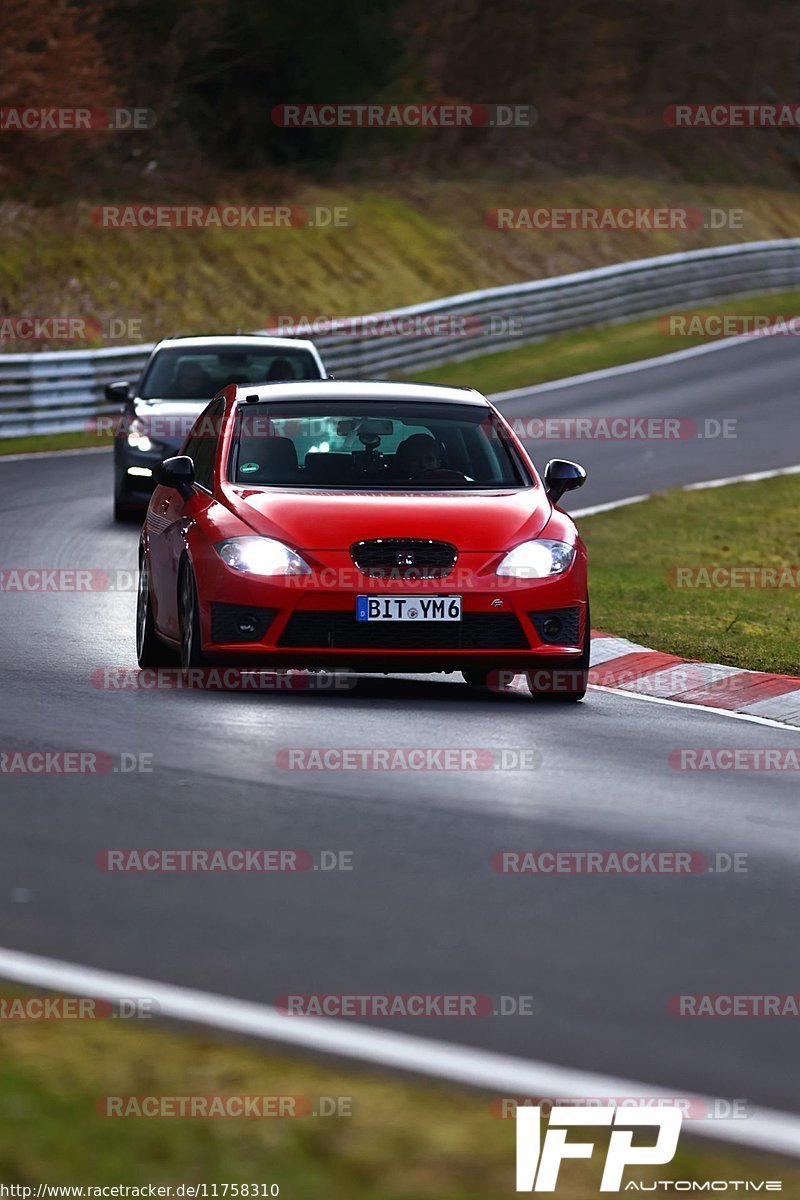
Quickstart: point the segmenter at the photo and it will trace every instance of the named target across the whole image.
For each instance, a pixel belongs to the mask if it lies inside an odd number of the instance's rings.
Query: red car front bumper
[[[237,572],[226,566],[213,551],[194,564],[198,585],[203,652],[212,660],[257,668],[292,667],[421,673],[481,668],[529,671],[545,666],[566,666],[579,661],[584,653],[587,611],[586,554],[581,544],[569,569],[559,576],[521,580],[497,576],[489,567],[487,554],[464,553],[448,577],[436,579],[376,579],[360,573],[347,552],[316,553],[312,575],[264,578]],[[462,596],[462,620],[455,622],[360,622],[355,619],[358,595]]]

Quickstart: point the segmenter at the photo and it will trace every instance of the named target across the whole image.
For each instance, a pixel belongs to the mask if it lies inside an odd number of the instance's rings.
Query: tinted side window
[[[187,442],[184,453],[193,459],[195,471],[195,482],[211,491],[213,482],[213,468],[220,436],[221,423],[225,408],[225,400],[219,400],[210,406],[199,418]]]

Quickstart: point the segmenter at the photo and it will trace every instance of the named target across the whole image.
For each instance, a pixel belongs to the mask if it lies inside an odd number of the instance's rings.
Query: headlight
[[[566,570],[573,560],[575,553],[574,547],[559,541],[540,539],[524,542],[516,547],[506,555],[497,568],[496,575],[524,578],[539,578],[559,574]]]
[[[282,543],[271,538],[255,536],[243,536],[225,540],[215,545],[216,551],[228,566],[241,572],[264,576],[281,576],[311,574],[311,568],[299,555]]]
[[[127,437],[127,442],[128,446],[143,453],[149,453],[163,448],[161,443],[155,442],[145,433],[145,426],[138,417],[134,417],[131,423]]]
[[[148,436],[134,433],[129,433],[127,439],[128,445],[144,453],[150,452],[153,448],[153,443]]]

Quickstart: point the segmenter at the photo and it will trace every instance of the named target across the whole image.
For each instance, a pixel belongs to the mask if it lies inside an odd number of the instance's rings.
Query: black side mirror
[[[111,402],[126,403],[131,397],[131,384],[127,381],[115,381],[105,385],[105,398]]]
[[[565,492],[574,490],[582,486],[586,480],[586,471],[580,465],[568,460],[554,459],[547,463],[544,473],[544,481],[547,494],[551,503],[556,504]]]
[[[155,479],[157,484],[177,489],[185,499],[193,493],[194,479],[194,466],[193,461],[189,456],[179,455],[165,460],[155,469]]]

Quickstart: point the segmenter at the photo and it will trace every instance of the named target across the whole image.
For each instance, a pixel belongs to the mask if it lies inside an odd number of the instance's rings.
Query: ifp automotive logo
[[[517,1125],[516,1192],[555,1192],[561,1162],[565,1159],[587,1159],[593,1157],[594,1143],[587,1141],[567,1143],[567,1130],[574,1126],[586,1127],[619,1126],[611,1133],[600,1188],[600,1192],[619,1192],[625,1168],[632,1165],[662,1165],[672,1161],[677,1150],[683,1115],[678,1108],[665,1108],[657,1110],[620,1109],[612,1105],[589,1109],[567,1106],[554,1106],[550,1112],[549,1125],[542,1144],[541,1129],[541,1111],[539,1107],[517,1109]],[[644,1126],[658,1127],[656,1142],[649,1146],[633,1146],[634,1130]]]

